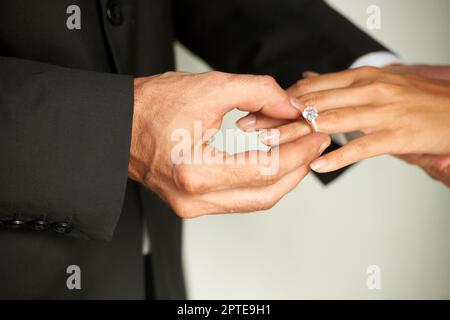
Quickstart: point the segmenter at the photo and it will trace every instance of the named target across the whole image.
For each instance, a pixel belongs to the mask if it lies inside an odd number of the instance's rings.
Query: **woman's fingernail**
[[[328,160],[325,158],[321,158],[317,159],[310,164],[311,169],[317,172],[324,172],[326,169],[328,165]]]
[[[320,74],[316,72],[312,71],[306,71],[302,73],[304,79],[305,78],[309,78],[319,76]]]
[[[251,114],[247,116],[243,118],[242,118],[236,122],[236,124],[241,130],[246,131],[250,131],[254,129],[256,124],[256,116],[252,114]]]
[[[290,101],[293,107],[298,110],[301,111],[302,111],[301,105],[299,100],[298,99],[294,97],[290,97]]]
[[[279,130],[277,129],[265,129],[260,132],[258,138],[259,136],[259,140],[264,144],[270,146],[274,146],[279,144],[280,136]]]
[[[331,142],[329,141],[325,142],[324,142],[319,149],[319,156],[322,155],[323,152],[330,146]]]

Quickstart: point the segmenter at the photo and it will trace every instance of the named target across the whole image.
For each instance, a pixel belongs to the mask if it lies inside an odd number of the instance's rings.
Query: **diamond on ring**
[[[302,114],[303,118],[309,123],[315,132],[318,132],[318,127],[316,121],[316,120],[318,117],[318,113],[317,109],[313,106],[308,106],[303,110]]]

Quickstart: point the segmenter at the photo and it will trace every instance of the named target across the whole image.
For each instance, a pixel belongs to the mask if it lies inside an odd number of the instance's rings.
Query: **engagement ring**
[[[318,117],[318,113],[317,109],[313,106],[308,106],[303,110],[302,114],[303,118],[307,121],[312,128],[314,132],[318,132],[318,126],[316,122],[316,120]]]

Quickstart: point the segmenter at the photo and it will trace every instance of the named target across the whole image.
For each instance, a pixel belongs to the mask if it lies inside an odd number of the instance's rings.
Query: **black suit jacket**
[[[3,0],[0,8],[0,228],[0,298],[144,298],[144,265],[141,252],[143,215],[147,218],[152,247],[154,277],[156,298],[185,298],[181,261],[181,221],[152,193],[126,178],[133,107],[133,77],[160,73],[174,69],[173,42],[176,38],[216,69],[231,72],[265,74],[273,75],[284,87],[299,79],[303,70],[327,72],[346,68],[356,59],[366,53],[385,49],[319,0],[115,0]],[[68,30],[66,8],[73,3],[81,8],[81,30]],[[69,290],[66,286],[68,265],[78,265],[81,269],[81,290]]]

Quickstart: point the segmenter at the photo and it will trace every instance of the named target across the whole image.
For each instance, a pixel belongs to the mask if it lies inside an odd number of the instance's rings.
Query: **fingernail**
[[[300,102],[297,98],[293,97],[290,97],[290,101],[293,107],[298,110],[301,111],[302,111]]]
[[[302,73],[303,77],[303,78],[307,78],[319,76],[320,74],[314,71],[306,71]]]
[[[328,165],[328,160],[325,158],[321,158],[317,159],[310,164],[311,169],[317,172],[324,172],[326,168]]]
[[[322,155],[323,152],[330,146],[331,142],[329,141],[325,142],[324,142],[319,149],[319,156]]]
[[[264,144],[270,146],[274,146],[279,144],[279,142],[280,134],[278,129],[268,129],[270,130],[265,129],[260,132],[258,136],[260,141]]]
[[[241,130],[246,131],[250,131],[254,129],[256,124],[256,119],[255,115],[251,114],[241,118],[241,119],[236,122],[236,124]]]

